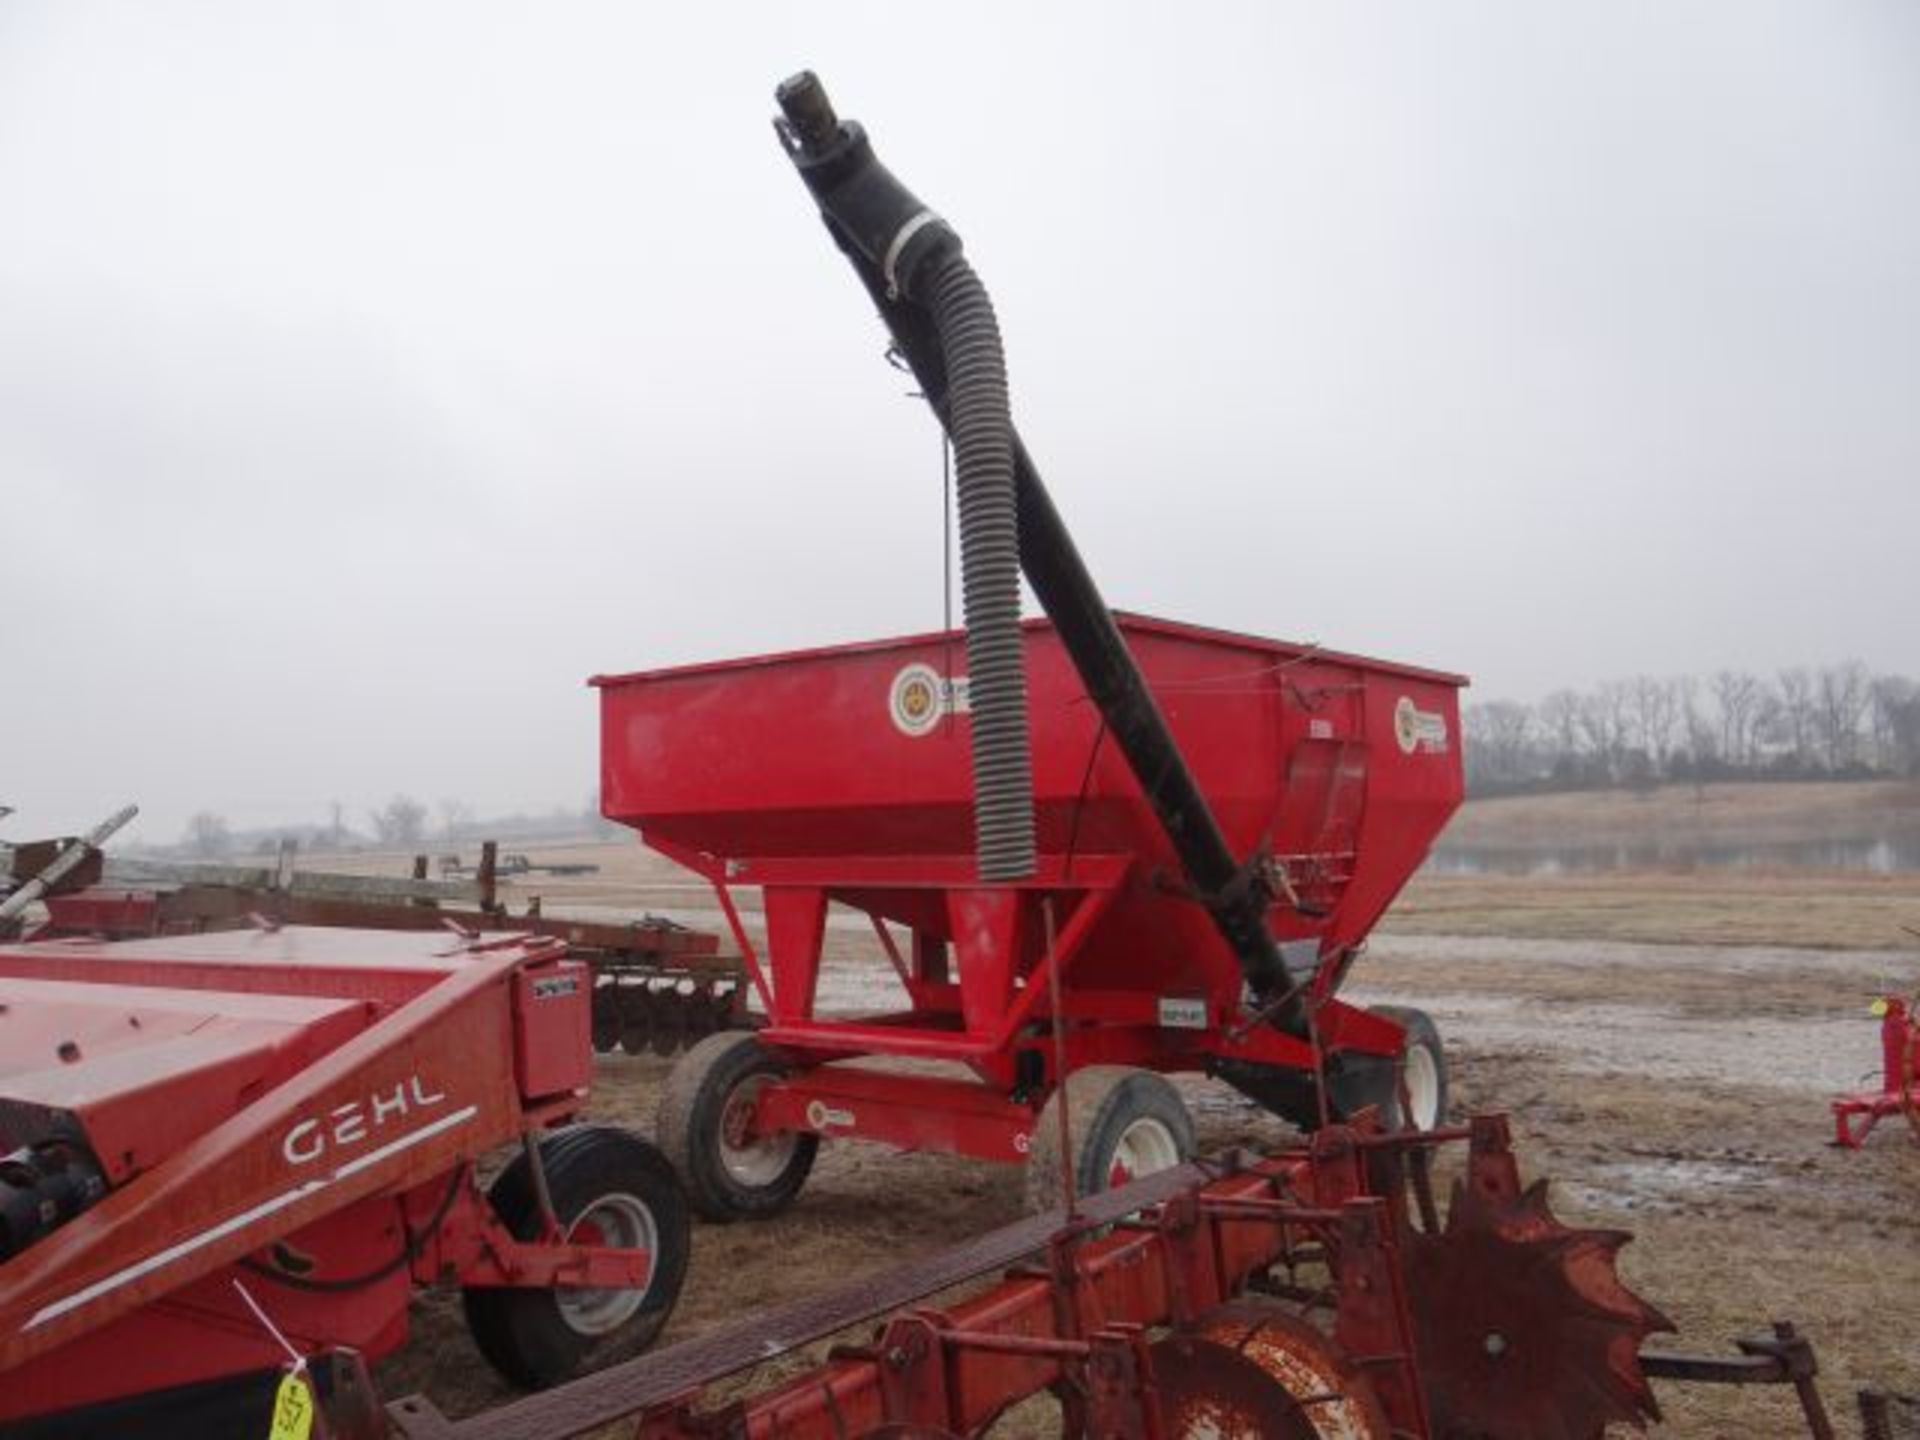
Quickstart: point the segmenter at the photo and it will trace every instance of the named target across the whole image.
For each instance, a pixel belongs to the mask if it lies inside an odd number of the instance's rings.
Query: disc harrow
[[[716,1031],[747,1025],[742,961],[721,951],[718,937],[651,914],[632,920],[587,920],[543,913],[537,896],[515,915],[498,896],[494,842],[485,843],[475,884],[427,880],[427,856],[417,856],[411,880],[292,870],[290,853],[273,871],[227,867],[144,865],[155,874],[137,885],[108,873],[97,840],[126,818],[124,811],[93,837],[10,847],[6,877],[28,881],[7,897],[43,898],[48,917],[29,930],[34,939],[81,937],[131,939],[293,925],[392,930],[510,931],[562,941],[570,957],[589,966],[595,981],[590,1037],[594,1052],[670,1057]],[[475,895],[477,908],[450,903]]]
[[[593,997],[592,1032],[594,1049],[599,1053],[623,1052],[634,1057],[649,1054],[670,1057],[716,1032],[740,1027],[744,1021],[744,992],[739,984],[695,975],[660,974],[654,969],[625,971],[608,967],[599,970]]]
[[[1615,1263],[1625,1235],[1566,1228],[1551,1216],[1543,1185],[1522,1188],[1504,1116],[1441,1131],[1380,1133],[1367,1116],[1265,1159],[1234,1156],[1164,1171],[886,1273],[849,1290],[764,1311],[737,1325],[455,1423],[418,1395],[388,1405],[391,1423],[410,1440],[555,1440],[618,1424],[638,1440],[915,1440],[982,1434],[1017,1405],[1051,1396],[1062,1435],[1136,1440],[1471,1440],[1598,1440],[1613,1421],[1640,1428],[1659,1415],[1640,1356],[1648,1335],[1672,1327],[1620,1280]],[[1812,1396],[1811,1351],[1798,1341],[1797,1362],[1664,1355],[1647,1363],[1673,1379],[1794,1382]],[[1430,1230],[1422,1219],[1427,1155],[1465,1140],[1469,1152],[1443,1221]],[[796,1375],[782,1355],[865,1325],[869,1334]],[[782,1375],[759,1385],[737,1377],[765,1365]],[[968,1299],[927,1303],[964,1285]]]

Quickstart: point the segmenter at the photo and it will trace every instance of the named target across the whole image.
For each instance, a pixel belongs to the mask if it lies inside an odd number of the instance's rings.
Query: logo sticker
[[[442,1105],[447,1099],[445,1092],[433,1091],[417,1072],[389,1089],[360,1094],[322,1114],[300,1119],[285,1134],[280,1148],[284,1159],[294,1166],[319,1160],[322,1156],[364,1144],[388,1127],[429,1108]]]
[[[945,715],[970,713],[969,686],[966,676],[948,680],[926,663],[915,662],[896,673],[890,689],[889,710],[894,726],[910,737],[920,737],[932,733]]]
[[[1448,747],[1448,728],[1443,714],[1419,710],[1410,697],[1402,696],[1397,703],[1394,712],[1395,736],[1400,749],[1409,756],[1417,751],[1437,754],[1446,752]]]

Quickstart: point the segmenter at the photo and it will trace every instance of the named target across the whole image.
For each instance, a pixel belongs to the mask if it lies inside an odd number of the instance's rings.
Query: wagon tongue
[[[838,118],[817,76],[804,71],[779,86],[776,129],[838,247],[846,254],[954,444],[960,471],[962,550],[973,712],[977,839],[983,879],[1017,879],[1033,870],[1032,801],[1023,679],[1018,681],[1017,578],[1006,570],[1010,541],[1023,569],[1209,914],[1275,1025],[1304,1037],[1306,1013],[1265,922],[1274,895],[1261,869],[1237,860],[1007,413],[1004,365],[985,290],[966,268],[954,229],[924,206],[876,159],[863,127]],[[984,695],[978,645],[990,653],[1003,701]],[[987,601],[976,628],[976,589],[1003,596],[1013,584],[1014,608]],[[978,499],[970,498],[968,471],[977,456]],[[1011,468],[1003,504],[1001,456]],[[964,303],[949,291],[965,287]]]

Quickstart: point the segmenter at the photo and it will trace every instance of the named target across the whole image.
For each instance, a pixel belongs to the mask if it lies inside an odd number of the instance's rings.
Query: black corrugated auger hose
[[[1236,858],[1016,431],[1011,429],[1017,545],[1022,568],[1173,847],[1186,876],[1275,1026],[1304,1040],[1310,1033],[1300,982],[1290,975],[1266,919],[1273,896],[1259,868]],[[774,123],[786,152],[817,204],[828,232],[851,264],[932,407],[957,441],[971,428],[972,407],[983,386],[957,383],[948,371],[966,364],[969,345],[938,327],[931,309],[948,260],[959,255],[959,239],[879,162],[861,125],[838,119],[816,76],[805,71],[781,85],[776,94],[783,116]],[[982,783],[982,668],[974,659],[976,796],[991,789]],[[968,574],[970,656],[975,633],[973,576]],[[963,536],[977,555],[984,523]],[[991,372],[1005,378],[996,358]]]
[[[1018,881],[1034,874],[1036,850],[1030,738],[1020,622],[1020,557],[1012,427],[1003,345],[991,301],[950,226],[919,203],[875,158],[861,126],[838,121],[816,76],[804,71],[779,87],[782,142],[817,200],[833,238],[891,304],[906,300],[925,317],[914,322],[943,358],[942,386],[927,393],[944,422],[954,448],[972,740],[977,868],[983,882]]]
[[[981,880],[1002,881],[1027,878],[1035,869],[1035,831],[1027,700],[1020,625],[1020,564],[1008,385],[1000,333],[988,292],[956,244],[934,263],[922,284],[945,357],[948,378],[947,423],[954,450],[972,732],[977,864]]]

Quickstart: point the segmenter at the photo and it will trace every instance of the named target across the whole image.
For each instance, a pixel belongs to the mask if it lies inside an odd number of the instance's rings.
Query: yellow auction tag
[[[271,1428],[267,1440],[310,1440],[314,1418],[314,1396],[303,1373],[295,1369],[284,1375],[276,1390]]]

